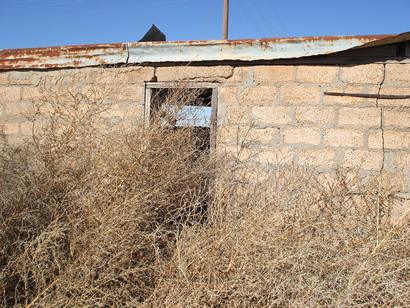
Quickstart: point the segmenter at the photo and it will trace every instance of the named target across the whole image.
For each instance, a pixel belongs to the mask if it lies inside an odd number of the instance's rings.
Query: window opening
[[[188,128],[192,130],[195,142],[200,150],[209,151],[215,147],[216,113],[216,88],[212,87],[190,87],[162,86],[157,84],[155,85],[148,85],[147,90],[146,113],[147,123],[149,123],[156,117],[160,117],[161,125],[168,126],[173,129],[184,129]]]

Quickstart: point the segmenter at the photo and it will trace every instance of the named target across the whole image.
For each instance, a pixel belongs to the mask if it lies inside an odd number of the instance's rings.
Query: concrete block
[[[383,162],[383,151],[375,151],[355,150],[351,149],[346,151],[343,159],[342,166],[348,168],[355,168],[360,167],[361,169],[373,171],[377,171],[381,170]]]
[[[339,66],[318,66],[312,65],[310,66],[297,66],[296,76],[296,80],[300,82],[315,83],[329,83],[336,82],[339,69]]]
[[[310,128],[288,128],[284,129],[284,140],[285,144],[302,144],[319,145],[321,140],[320,132],[318,129]]]
[[[324,94],[323,99],[323,103],[327,105],[352,106],[376,106],[376,98],[368,98],[348,96],[336,96],[328,95]],[[378,86],[350,85],[345,85],[341,84],[339,85],[332,85],[324,87],[324,93],[329,92],[347,94],[357,93],[360,94],[378,94]]]
[[[42,78],[42,73],[35,73],[31,71],[13,71],[9,73],[9,77],[8,81],[10,85],[29,85],[36,86],[41,82]]]
[[[305,107],[296,107],[295,116],[296,123],[299,125],[311,125],[319,127],[326,126],[330,125],[335,123],[336,116],[336,112],[334,108],[330,107],[323,107],[325,108],[317,107],[312,107],[309,106]]]
[[[351,129],[347,129],[335,128],[326,130],[324,138],[324,142],[326,146],[345,147],[361,147],[363,144],[364,132],[359,130]]]
[[[385,95],[410,95],[410,84],[406,87],[405,87],[383,86],[381,89],[380,94]],[[379,106],[398,107],[410,107],[410,98],[406,99],[380,99],[378,100],[378,104]]]
[[[235,104],[239,102],[239,97],[238,99],[239,93],[238,95],[239,91],[238,87],[226,87],[222,86],[218,88],[218,105],[223,103],[224,104]]]
[[[226,125],[246,124],[250,124],[252,120],[251,117],[251,108],[249,107],[240,107],[228,105],[225,110],[225,114],[226,120]],[[218,116],[218,122],[225,120]]]
[[[285,164],[291,164],[293,161],[294,153],[291,148],[287,147],[282,147],[279,149],[268,149],[264,148],[264,149],[258,152],[256,158],[258,162],[276,165]]]
[[[308,104],[313,104],[315,105],[320,103],[321,91],[320,86],[312,85],[299,84],[293,83],[295,84],[287,84],[281,87],[281,94],[282,102],[288,104],[299,104],[303,103]]]
[[[45,99],[47,96],[47,92],[43,91],[40,87],[27,87],[27,86],[21,88],[22,92],[21,93],[21,99],[23,100],[34,101],[38,101],[43,98]]]
[[[340,76],[341,81],[348,83],[376,84],[380,84],[383,80],[384,72],[383,64],[366,64],[362,65],[358,65],[348,66],[341,67]]]
[[[7,85],[9,84],[8,79],[9,73],[7,72],[0,72],[0,85]]]
[[[19,134],[20,132],[20,127],[19,123],[13,123],[7,122],[3,124],[3,133],[6,135],[10,135]]]
[[[374,107],[358,108],[354,108],[347,107],[339,109],[338,124],[343,126],[348,125],[368,127],[380,127],[381,123],[381,113],[380,108]]]
[[[391,110],[385,109],[383,111],[383,117],[384,115],[383,123],[385,127],[395,127],[399,128],[408,129],[410,128],[410,108],[396,108]]]
[[[270,82],[274,83],[278,82],[293,81],[294,79],[294,66],[280,65],[271,65],[267,66],[254,66],[254,80],[257,82]]]
[[[283,125],[292,123],[292,114],[293,110],[289,107],[275,106],[260,106],[252,108],[252,119],[256,124],[267,125]]]
[[[384,135],[384,145],[385,149],[410,150],[410,131],[400,131],[384,130],[383,137]]]
[[[383,139],[382,130],[380,129],[378,130],[371,130],[369,131],[368,142],[368,148],[371,149],[382,149],[383,147]]]
[[[233,67],[229,66],[177,66],[173,67],[158,67],[156,70],[156,76],[159,81],[167,81],[171,82],[176,81],[219,81],[224,80],[230,78],[233,74]]]
[[[319,167],[335,167],[335,163],[336,155],[334,149],[304,149],[298,151],[298,163],[302,165],[314,166]]]
[[[385,82],[386,84],[401,85],[409,86],[410,82],[410,64],[408,63],[404,63],[400,64],[386,64],[386,71]]]
[[[280,136],[280,132],[278,128],[261,128],[241,126],[232,126],[221,128],[218,132],[220,135],[220,141],[224,143],[235,143],[239,144],[243,143],[254,144],[269,144],[271,145],[279,141]]]
[[[0,101],[9,102],[16,102],[20,100],[21,98],[21,88],[17,86],[9,86],[3,87],[5,86],[0,86]]]
[[[241,103],[246,104],[254,105],[267,104],[272,104],[277,101],[277,88],[274,86],[260,85],[256,85],[258,86],[253,86],[244,88],[241,94],[240,99]]]

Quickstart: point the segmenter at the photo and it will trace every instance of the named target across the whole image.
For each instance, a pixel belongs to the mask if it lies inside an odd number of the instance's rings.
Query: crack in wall
[[[127,55],[125,63],[127,66],[129,62],[130,53],[129,50],[129,43],[126,43],[126,49]]]
[[[384,129],[384,113],[382,105],[380,108],[380,127],[381,131],[382,147],[382,151],[383,155],[382,160],[382,165],[380,170],[380,174],[382,174],[384,170],[385,164],[385,157],[386,153],[385,148]],[[384,83],[386,75],[386,65],[384,62],[383,67],[383,76],[381,81],[379,85],[378,92],[378,96],[380,95],[382,87]],[[379,107],[379,98],[380,97],[376,98],[376,107]]]
[[[153,76],[151,80],[149,81],[153,82],[157,82],[158,79],[156,73],[157,75],[157,67],[153,67]]]
[[[218,82],[222,79],[223,80],[227,80],[233,77],[235,72],[235,66],[229,66],[230,68],[230,72],[227,74],[226,75],[222,74],[212,74],[212,76],[194,76],[181,78],[180,80],[185,82],[187,81],[191,81],[196,82],[194,81],[211,82]],[[192,66],[190,67],[194,67],[196,66]]]
[[[385,157],[386,153],[385,148],[384,128],[384,120],[383,122],[384,114],[382,106],[380,109],[381,120],[380,127],[381,131],[382,147],[382,151],[383,155],[382,160],[382,164],[380,172],[381,174],[384,170],[385,162]]]
[[[383,173],[385,165],[385,151],[384,128],[384,123],[383,119],[384,119],[383,107],[381,105],[380,110],[380,124],[382,143],[382,164],[379,175],[381,176],[380,181],[380,185],[383,185]],[[376,240],[377,246],[379,243],[379,231],[381,220],[384,215],[384,208],[383,203],[379,197],[377,204],[377,213],[376,236]],[[386,65],[384,62],[383,67],[383,76],[378,89],[378,96],[376,99],[376,107],[379,107],[379,97],[383,84],[385,80],[386,72]]]
[[[232,78],[235,72],[235,66],[231,66],[231,70],[230,74],[225,78],[228,79]]]

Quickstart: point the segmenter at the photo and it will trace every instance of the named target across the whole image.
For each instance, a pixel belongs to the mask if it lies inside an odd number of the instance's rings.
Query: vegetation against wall
[[[47,99],[38,107],[33,122],[33,139],[18,147],[4,147],[0,157],[0,286],[1,306],[23,305],[27,307],[78,306],[243,306],[410,306],[410,230],[406,212],[394,224],[390,219],[390,212],[395,202],[388,181],[379,177],[364,180],[354,173],[338,172],[332,180],[326,180],[314,170],[295,166],[280,167],[249,164],[245,161],[199,150],[195,134],[189,129],[170,129],[154,119],[149,129],[139,126],[108,131],[101,130],[100,116],[107,108],[102,99],[87,99],[74,95],[71,100]]]

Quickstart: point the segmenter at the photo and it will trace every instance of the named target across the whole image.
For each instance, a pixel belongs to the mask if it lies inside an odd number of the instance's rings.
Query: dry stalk
[[[409,306],[410,228],[405,218],[409,210],[392,226],[388,216],[395,201],[387,181],[364,180],[357,174],[340,170],[331,181],[314,170],[296,166],[265,166],[207,153],[198,148],[198,135],[189,129],[174,129],[175,113],[167,114],[169,110],[160,110],[153,116],[149,130],[142,125],[111,130],[101,130],[101,116],[109,112],[104,93],[91,90],[84,94],[72,89],[48,90],[33,119],[33,140],[17,148],[5,148],[0,155],[0,295],[3,306],[47,307],[52,306],[132,306],[162,307],[345,306]],[[199,94],[182,88],[171,91],[165,99],[180,108],[198,98]]]

